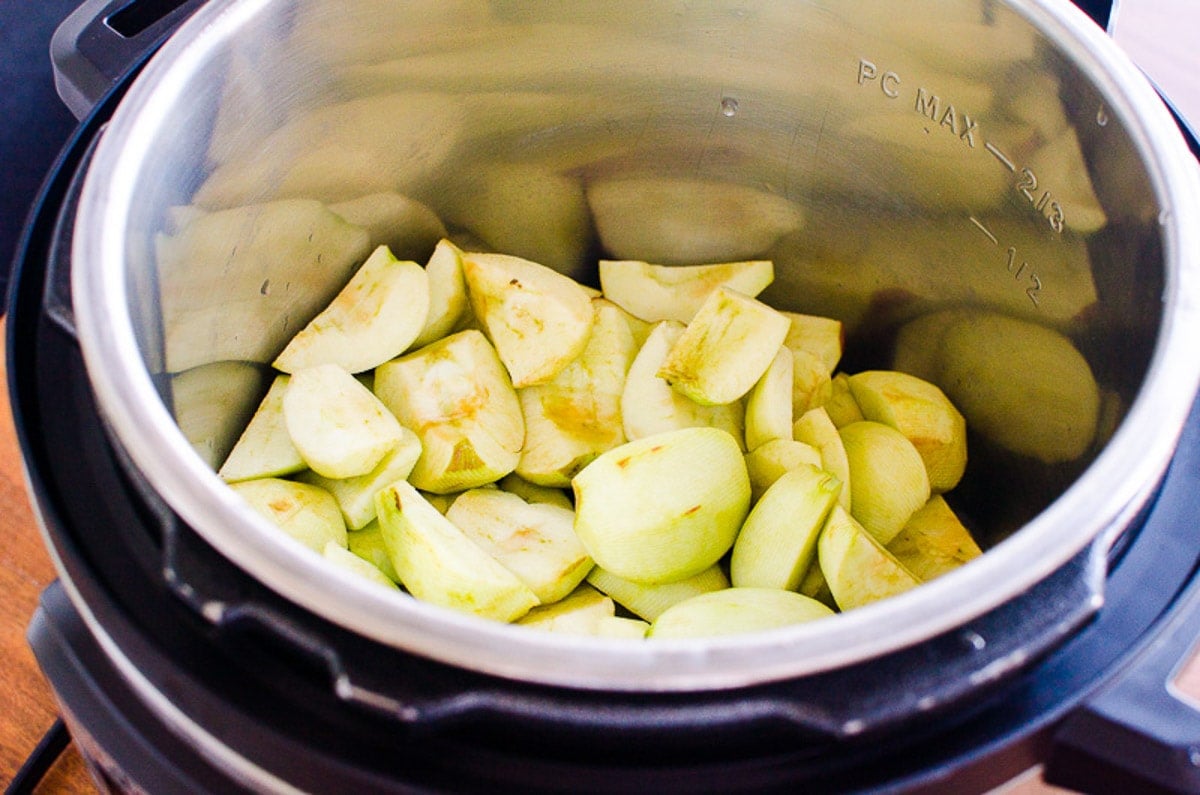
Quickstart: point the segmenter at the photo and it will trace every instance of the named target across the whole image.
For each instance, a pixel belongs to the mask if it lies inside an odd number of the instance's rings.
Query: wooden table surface
[[[51,692],[39,670],[24,635],[42,589],[56,576],[29,506],[6,392],[0,400],[0,536],[5,540],[0,546],[0,694],[0,782],[7,784],[56,718],[56,707]],[[1195,0],[1122,0],[1115,38],[1150,75],[1194,126],[1200,125],[1200,48],[1180,37],[1161,33],[1179,27],[1193,31],[1200,30],[1200,3]],[[95,791],[83,761],[72,745],[62,756],[37,790],[47,795]],[[1192,663],[1177,684],[1186,692],[1200,698],[1200,664]],[[1018,787],[1021,793],[1044,793],[1051,790],[1033,780]],[[3,355],[0,351],[0,376],[3,372]]]

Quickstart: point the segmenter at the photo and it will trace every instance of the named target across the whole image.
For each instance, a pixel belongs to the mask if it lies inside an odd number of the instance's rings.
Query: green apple
[[[323,554],[326,544],[332,542],[341,546],[347,546],[347,532],[338,505],[331,495],[318,487],[276,478],[264,478],[229,484],[231,488],[255,510],[296,540],[319,554]]]
[[[747,449],[752,450],[773,439],[791,439],[793,422],[793,375],[794,359],[791,351],[782,346],[767,370],[751,390],[745,402],[745,440]]]
[[[580,635],[597,635],[602,621],[615,617],[615,606],[612,599],[584,583],[560,601],[535,607],[515,622],[517,625],[550,632]]]
[[[839,506],[834,506],[818,539],[818,555],[819,565],[834,599],[842,611],[854,609],[907,591],[921,582],[902,564],[867,530]]]
[[[757,632],[808,622],[834,615],[833,611],[824,604],[795,592],[770,588],[733,587],[692,597],[669,608],[653,622],[647,637],[654,639],[696,638]]]
[[[819,407],[810,410],[798,418],[793,425],[792,433],[796,441],[805,443],[816,449],[820,455],[820,466],[838,478],[842,485],[837,501],[847,510],[851,510],[852,487],[849,463],[840,433],[824,407]]]
[[[375,519],[375,494],[386,485],[409,476],[421,454],[420,441],[412,431],[402,427],[398,442],[369,473],[354,477],[335,479],[325,477],[310,469],[295,476],[297,480],[321,487],[334,496],[338,503],[348,528],[353,531],[362,528]]]
[[[774,264],[768,260],[759,260],[699,265],[666,266],[631,260],[600,260],[599,265],[599,279],[603,294],[635,317],[651,323],[667,320],[689,323],[707,297],[718,287],[727,287],[752,297],[756,296],[774,280]]]
[[[436,245],[425,266],[429,287],[430,298],[429,309],[424,325],[411,347],[415,349],[440,339],[457,329],[458,325],[469,311],[469,302],[461,262],[462,251],[447,239],[443,238]]]
[[[839,429],[847,458],[852,486],[851,513],[882,545],[890,542],[914,513],[928,501],[931,491],[925,465],[916,449],[904,435],[890,426],[870,421],[859,421]]]
[[[809,465],[819,467],[823,466],[820,451],[812,445],[792,439],[775,439],[765,443],[746,454],[745,461],[751,486],[752,502],[756,503],[773,483],[786,472],[801,466]]]

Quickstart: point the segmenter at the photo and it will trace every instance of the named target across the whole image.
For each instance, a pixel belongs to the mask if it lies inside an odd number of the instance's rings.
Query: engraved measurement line
[[[1000,149],[990,142],[985,142],[985,149],[989,152],[1002,164],[1011,172],[1016,172],[1016,166]]]
[[[994,245],[999,245],[999,242],[997,238],[983,223],[973,216],[969,217],[970,222],[974,225],[989,238]]]

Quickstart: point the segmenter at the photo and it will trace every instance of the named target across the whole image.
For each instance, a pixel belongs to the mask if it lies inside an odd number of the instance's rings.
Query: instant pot
[[[70,729],[100,781],[116,791],[715,790],[987,790],[1040,763],[1052,783],[1094,791],[1200,790],[1200,723],[1172,683],[1200,633],[1196,480],[1200,480],[1197,333],[1200,328],[1200,190],[1194,145],[1140,73],[1078,8],[1052,0],[892,3],[422,3],[232,0],[202,4],[93,4],[60,28],[55,47],[62,97],[84,119],[47,182],[18,253],[8,308],[10,393],[34,502],[61,578],[45,594],[29,636]],[[1081,451],[1013,449],[1004,437],[973,431],[971,465],[955,503],[988,551],[979,559],[910,593],[826,621],[736,638],[638,643],[545,635],[448,612],[333,571],[241,504],[213,472],[263,392],[272,356],[349,276],[335,263],[272,260],[261,239],[292,239],[305,228],[256,232],[252,222],[211,245],[179,249],[191,222],[242,207],[326,207],[389,191],[426,204],[459,239],[529,257],[595,284],[594,261],[662,243],[633,190],[625,216],[603,217],[594,198],[601,190],[649,183],[678,186],[677,198],[715,189],[790,210],[732,228],[662,205],[712,259],[769,255],[778,275],[764,299],[783,308],[837,316],[847,328],[846,370],[887,365],[900,330],[942,311],[973,311],[1055,331],[1085,358],[1100,402]],[[1053,384],[1066,380],[1046,350],[989,338],[987,350]],[[1054,415],[1054,397],[1032,395],[1002,418],[1040,431]]]

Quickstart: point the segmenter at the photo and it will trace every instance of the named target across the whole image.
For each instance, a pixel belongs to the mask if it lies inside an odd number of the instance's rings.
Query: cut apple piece
[[[830,395],[823,405],[828,416],[836,428],[840,428],[851,423],[866,419],[854,398],[849,382],[849,377],[844,373],[837,373],[832,377],[830,387]]]
[[[539,630],[559,633],[581,635],[597,635],[602,621],[615,617],[615,606],[613,600],[590,586],[584,584],[560,601],[535,607],[517,621],[517,625]]]
[[[374,251],[330,304],[295,335],[273,363],[275,368],[286,373],[325,364],[334,364],[351,373],[366,371],[403,353],[412,343],[425,325],[430,303],[430,290],[427,273],[416,262],[397,260],[388,248],[381,246]]]
[[[473,311],[508,371],[515,388],[547,382],[583,352],[592,329],[594,313],[589,292],[575,281],[543,265],[511,255],[484,253],[463,253],[462,258],[464,274]]]
[[[767,490],[749,513],[733,546],[730,564],[730,578],[734,587],[757,587],[796,590],[815,557],[817,539],[823,525],[840,492],[841,482],[825,470],[807,464],[786,472]]]
[[[447,232],[442,222],[432,209],[418,201],[393,191],[365,195],[351,200],[328,205],[330,210],[350,223],[369,231],[373,247],[385,246],[402,259],[422,260],[429,256],[438,240],[445,237]]]
[[[919,585],[920,581],[880,544],[878,540],[839,506],[835,505],[818,540],[818,554],[819,564],[834,599],[841,610],[846,611],[897,595]]]
[[[586,578],[591,585],[606,594],[623,607],[646,621],[653,621],[669,607],[693,596],[730,587],[730,581],[720,565],[715,564],[701,572],[685,579],[663,584],[648,584],[635,582],[618,576],[598,566],[593,567]]]
[[[347,547],[349,551],[357,555],[380,570],[393,582],[399,583],[399,578],[388,554],[379,523],[377,519],[369,523],[361,529],[349,532],[347,536]]]
[[[734,588],[698,595],[671,607],[654,621],[647,636],[653,639],[697,638],[765,631],[815,620],[834,615],[833,611],[822,603],[798,593],[771,588]]]
[[[851,513],[882,545],[890,542],[914,513],[928,501],[931,491],[924,463],[912,443],[902,433],[887,425],[870,421],[862,421],[845,426],[839,431],[847,458],[852,486]]]
[[[771,439],[792,439],[793,411],[793,354],[787,347],[781,347],[768,369],[751,390],[745,403],[745,439],[747,449],[753,450]]]
[[[670,350],[658,372],[674,389],[703,405],[729,404],[746,395],[771,364],[787,333],[789,322],[783,315],[757,300],[723,287],[712,292]]]
[[[814,408],[822,406],[832,397],[832,383],[830,374],[824,363],[817,354],[804,350],[792,350],[793,365],[792,402],[794,416],[800,416]]]
[[[817,449],[820,454],[821,467],[838,478],[841,483],[838,501],[848,511],[851,507],[851,485],[849,464],[840,434],[823,406],[811,410],[797,419],[793,426],[793,436],[796,441],[803,442]]]
[[[306,468],[306,464],[288,434],[283,414],[283,395],[290,377],[284,375],[278,375],[274,380],[253,416],[219,471],[219,475],[228,482],[293,474]]]
[[[630,260],[600,260],[599,265],[599,279],[603,295],[635,317],[651,323],[667,320],[689,323],[709,295],[719,287],[727,287],[754,298],[774,280],[774,267],[771,261],[763,260],[684,266],[665,266]]]
[[[627,372],[636,352],[633,337],[623,311],[608,300],[594,298],[595,315],[592,332],[582,354],[546,383],[521,389],[518,393],[524,416],[526,432],[523,450],[515,472],[525,479],[544,486],[568,488],[574,475],[598,455],[625,442],[620,403]]]
[[[779,238],[801,228],[804,214],[798,205],[782,197],[746,186],[727,182],[649,177],[620,177],[592,182],[587,188],[587,197],[603,247],[617,259],[642,259],[665,264],[687,264],[735,261],[754,258],[769,250]]]
[[[650,628],[650,624],[643,620],[619,616],[603,617],[594,630],[594,634],[598,637],[621,640],[641,640],[645,638]]]
[[[399,422],[378,399],[348,372],[335,364],[325,364],[299,370],[293,374],[283,398],[283,411],[288,432],[297,449],[313,471],[327,478],[349,478],[369,473],[400,441],[404,433]]]
[[[844,331],[842,321],[833,318],[790,312],[781,313],[790,320],[790,327],[783,344],[790,350],[807,352],[813,355],[822,363],[826,374],[832,374],[841,360],[844,344]]]
[[[930,382],[899,371],[873,370],[849,376],[849,383],[857,404],[867,420],[881,422],[899,430],[914,445],[925,464],[933,493],[943,493],[956,486],[965,471],[967,460],[967,430],[964,418],[940,389]]]
[[[472,489],[460,495],[444,515],[474,542],[521,579],[544,604],[558,601],[575,589],[594,564],[573,530],[574,512],[551,505],[527,503],[516,495],[497,489]]]
[[[323,557],[332,564],[366,580],[393,590],[398,590],[398,586],[376,566],[363,558],[330,540],[323,549]]]
[[[538,603],[537,597],[520,579],[473,542],[458,528],[432,506],[407,481],[398,481],[377,493],[377,508],[382,534],[394,567],[402,584],[415,598],[441,606],[504,622],[510,622],[522,616]]]
[[[809,465],[822,468],[822,458],[818,449],[811,445],[800,441],[785,439],[775,439],[760,446],[744,456],[752,490],[752,501],[756,503],[773,483],[786,472],[801,466]]]
[[[347,532],[337,503],[331,495],[318,487],[276,478],[266,478],[229,484],[231,488],[255,510],[300,543],[321,555],[327,543],[332,542],[342,546],[347,545]]]
[[[436,245],[425,266],[425,271],[428,277],[430,298],[428,314],[424,325],[411,347],[418,348],[435,341],[451,333],[468,312],[469,301],[461,263],[462,251],[447,239],[442,239]]]
[[[934,495],[924,507],[917,511],[901,531],[887,546],[888,550],[920,580],[927,581],[942,575],[981,555],[982,551],[966,527],[941,495]]]
[[[685,579],[711,566],[730,548],[750,506],[750,485],[739,444],[726,432],[711,428],[687,428],[640,439],[610,450],[592,461],[574,480],[577,535],[597,563],[617,575],[638,582],[659,583]]]
[[[407,479],[421,454],[420,441],[413,432],[406,428],[401,427],[400,435],[393,449],[368,473],[355,477],[336,479],[327,478],[310,469],[296,476],[297,480],[321,487],[334,496],[338,503],[347,526],[351,530],[357,530],[364,527],[376,518],[374,497],[378,490],[398,480]]]
[[[390,408],[403,425],[417,433],[423,451],[408,479],[418,488],[435,493],[451,493],[490,483],[515,470],[526,433],[520,404],[497,354],[482,333],[471,329],[450,336],[376,368],[375,391],[384,405]]]
[[[743,446],[744,407],[741,402],[712,406],[703,406],[673,389],[657,374],[671,348],[683,333],[685,326],[677,321],[663,321],[655,326],[637,353],[628,371],[620,405],[624,431],[629,441],[668,431],[689,427],[715,427],[727,431]]]
[[[574,507],[568,494],[562,489],[543,486],[529,482],[515,473],[511,473],[499,480],[497,484],[500,489],[515,494],[530,503],[545,503],[572,511]]]

